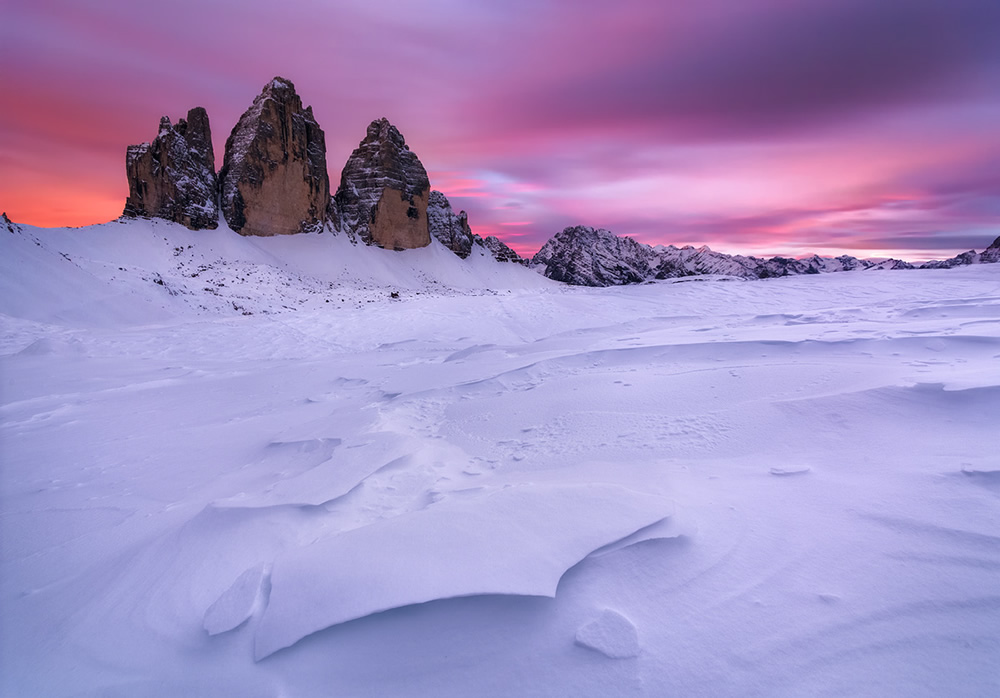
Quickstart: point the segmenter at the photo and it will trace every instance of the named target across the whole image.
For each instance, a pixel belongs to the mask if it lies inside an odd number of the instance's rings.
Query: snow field
[[[1000,266],[822,275],[749,282],[718,278],[605,289],[564,288],[525,269],[476,258],[464,262],[439,246],[399,254],[359,247],[329,234],[263,240],[140,220],[80,230],[0,232],[0,442],[3,462],[0,492],[0,650],[2,695],[203,696],[451,695],[982,696],[1000,693],[1000,448]]]

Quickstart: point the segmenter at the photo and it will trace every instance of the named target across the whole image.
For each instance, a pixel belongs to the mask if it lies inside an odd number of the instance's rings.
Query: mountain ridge
[[[157,218],[177,222],[192,230],[215,229],[223,219],[230,229],[242,235],[267,236],[327,231],[345,234],[353,241],[397,251],[426,247],[435,238],[461,259],[467,258],[475,246],[483,248],[496,260],[529,266],[551,279],[574,285],[609,286],[702,275],[719,275],[750,279],[859,270],[934,269],[1000,261],[1000,236],[980,253],[970,250],[952,258],[915,265],[899,259],[873,260],[846,255],[796,259],[780,256],[765,258],[716,252],[707,247],[649,245],[604,229],[580,225],[568,227],[550,238],[529,261],[494,236],[480,237],[473,232],[465,210],[456,214],[444,193],[433,190],[426,170],[399,130],[385,118],[374,119],[342,169],[338,190],[331,196],[324,133],[309,106],[304,106],[291,81],[277,76],[266,84],[233,128],[226,143],[222,168],[216,174],[208,115],[202,107],[195,107],[175,125],[164,115],[154,140],[126,148],[126,173],[130,189],[122,218]]]
[[[801,259],[776,256],[769,259],[716,252],[705,246],[698,247],[652,246],[625,236],[618,236],[605,229],[598,229],[587,226],[570,226],[554,236],[532,257],[531,266],[548,278],[570,284],[596,287],[622,285],[689,276],[721,275],[746,279],[761,279],[795,275],[863,270],[935,269],[980,263],[1000,262],[1000,236],[980,254],[972,250],[949,259],[916,265],[897,259],[878,260],[860,259],[847,254],[834,257],[813,256]]]

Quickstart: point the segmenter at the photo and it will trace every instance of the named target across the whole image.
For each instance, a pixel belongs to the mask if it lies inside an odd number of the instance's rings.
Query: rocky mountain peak
[[[178,222],[192,229],[215,228],[218,220],[217,189],[214,154],[208,115],[202,107],[195,107],[188,112],[187,119],[180,119],[174,126],[166,115],[161,117],[157,137],[149,143],[128,146],[126,153],[126,172],[129,185],[129,195],[122,215],[129,217],[155,217]]]
[[[342,172],[340,184],[331,207],[330,217],[340,221],[340,228],[370,244],[391,249],[404,249],[422,247],[430,243],[427,214],[430,186],[426,171],[415,154],[408,148],[402,135],[389,121],[383,118],[374,121],[368,126],[365,137],[349,158]]]
[[[265,86],[262,92],[273,96],[282,101],[292,98],[297,98],[297,96],[293,82],[280,76],[276,76]]]
[[[619,237],[607,230],[578,226],[565,229],[547,242],[531,261],[535,265],[544,265],[544,276],[576,285],[599,286],[618,285],[652,280],[701,275],[720,275],[748,279],[768,278],[802,274],[813,274],[861,269],[908,269],[914,266],[899,260],[870,261],[845,255],[835,258],[813,257],[801,260],[781,257],[766,259],[715,252],[705,245],[700,247],[648,246],[627,237]]]
[[[326,159],[325,134],[314,118],[311,107],[304,107],[291,81],[276,76],[266,85],[237,123],[227,140],[223,166],[220,175],[222,209],[230,228],[245,235],[272,235],[305,232],[321,229],[326,219],[330,198]]]
[[[995,263],[1000,262],[1000,235],[980,254],[980,263]]]
[[[527,264],[527,260],[522,258],[508,246],[494,236],[489,236],[484,239],[472,232],[467,213],[463,210],[456,214],[446,196],[441,192],[434,190],[430,192],[427,212],[429,229],[432,236],[461,258],[466,259],[477,245],[483,247],[498,261]]]
[[[651,263],[656,253],[647,245],[643,245],[628,237],[619,237],[604,229],[597,229],[587,226],[573,226],[566,228],[548,241],[533,257],[532,265],[544,265],[544,275],[555,280],[578,285],[607,286],[641,282],[651,277]]]
[[[393,125],[384,117],[372,121],[367,128],[366,138],[361,143],[380,142],[390,143],[398,149],[409,150],[404,138],[397,128]]]
[[[430,234],[461,258],[466,259],[471,252],[477,237],[472,231],[468,222],[468,217],[465,211],[455,212],[445,195],[433,189],[430,193],[427,211]]]

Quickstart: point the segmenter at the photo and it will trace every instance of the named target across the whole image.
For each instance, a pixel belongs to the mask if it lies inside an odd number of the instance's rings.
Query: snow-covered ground
[[[0,693],[5,696],[813,696],[994,696],[1000,687],[1000,264],[938,270],[839,273],[756,281],[701,279],[602,289],[563,287],[529,270],[478,255],[463,262],[439,245],[402,253],[359,247],[331,234],[248,240],[225,230],[192,232],[166,222],[133,221],[77,230],[0,229],[0,476]]]

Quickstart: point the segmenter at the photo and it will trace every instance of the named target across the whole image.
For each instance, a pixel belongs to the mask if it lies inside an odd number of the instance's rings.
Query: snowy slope
[[[139,221],[77,230],[0,230],[0,442],[4,461],[0,489],[0,694],[62,696],[871,695],[982,696],[1000,693],[1000,592],[1000,467],[995,440],[1000,412],[1000,265],[873,274],[811,275],[749,282],[700,278],[603,289],[567,287],[484,255],[463,261],[440,245],[398,253],[360,246],[330,234],[248,240],[224,230],[191,232],[170,223]]]
[[[267,237],[243,237],[223,226],[215,230],[192,231],[172,222],[136,218],[83,228],[43,229],[15,225],[0,238],[7,265],[0,287],[11,315],[42,321],[55,320],[106,323],[109,318],[136,321],[201,314],[219,315],[271,313],[317,307],[330,303],[379,303],[388,301],[393,290],[405,299],[417,293],[482,292],[487,288],[500,291],[550,286],[554,283],[522,268],[511,269],[494,261],[487,251],[478,248],[464,261],[435,241],[425,248],[401,254],[350,242],[347,236],[328,233]],[[53,284],[55,278],[73,282],[67,287]]]

